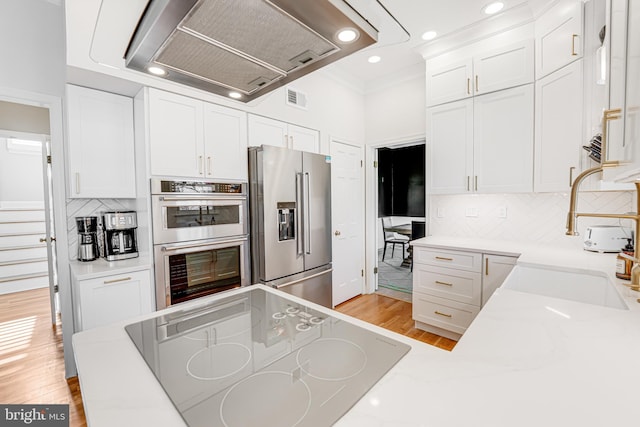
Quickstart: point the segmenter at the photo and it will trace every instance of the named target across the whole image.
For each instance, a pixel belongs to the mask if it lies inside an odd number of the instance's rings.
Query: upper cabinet
[[[136,198],[135,181],[134,135],[133,118],[133,100],[128,97],[67,84],[66,91],[66,103],[68,138],[68,178],[70,198]]]
[[[582,135],[583,121],[582,117],[583,98],[582,61],[577,61],[541,79],[536,82],[535,111],[535,158],[534,191],[539,192],[550,192],[569,191],[573,180],[580,171],[580,153],[583,140]]]
[[[427,107],[492,92],[532,82],[534,77],[533,59],[533,40],[523,40],[523,41],[493,50],[486,51],[472,57],[460,57],[456,60],[443,64],[438,61],[428,61],[426,76]]]
[[[318,131],[257,115],[249,114],[248,121],[248,130],[249,146],[269,145],[316,153],[320,153],[320,140]]]
[[[427,109],[428,138],[430,142],[430,193],[435,194],[478,192],[490,193],[497,192],[528,192],[532,190],[533,148],[533,86],[529,84],[468,99],[440,105]]]
[[[582,57],[583,33],[583,2],[579,0],[561,0],[536,20],[535,27],[536,49],[536,78],[541,78]]]
[[[239,180],[247,180],[247,148],[246,113],[195,99],[149,88],[148,106],[150,162],[152,175],[161,176]]]

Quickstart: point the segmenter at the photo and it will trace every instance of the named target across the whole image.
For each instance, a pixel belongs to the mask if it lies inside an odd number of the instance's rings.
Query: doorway
[[[424,140],[419,141],[376,147],[377,163],[376,189],[375,193],[377,214],[376,221],[376,257],[378,269],[376,293],[405,301],[412,302],[413,280],[412,252],[408,242],[424,236],[426,227],[426,188],[425,173],[426,157]]]

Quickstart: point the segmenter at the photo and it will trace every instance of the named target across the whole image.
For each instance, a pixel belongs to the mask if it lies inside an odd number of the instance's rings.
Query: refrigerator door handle
[[[324,275],[328,273],[330,273],[334,270],[331,268],[321,272],[289,282],[277,285],[273,285],[272,287],[276,289],[281,289],[298,283],[303,282],[316,277]]]
[[[303,210],[304,216],[304,220],[303,224],[304,230],[304,245],[306,254],[311,254],[311,243],[310,220],[310,173],[304,173],[304,177],[303,181],[305,185],[304,186],[304,206]]]
[[[298,256],[303,255],[303,240],[301,232],[301,222],[302,216],[301,212],[303,197],[303,173],[296,173],[296,203],[295,216],[296,225],[295,223],[296,243],[296,251]]]

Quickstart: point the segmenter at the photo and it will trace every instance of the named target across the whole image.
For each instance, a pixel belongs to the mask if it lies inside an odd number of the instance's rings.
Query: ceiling
[[[463,31],[471,31],[485,22],[496,22],[503,18],[508,21],[510,14],[532,18],[536,17],[556,0],[502,0],[506,6],[501,12],[490,17],[481,10],[493,0],[345,0],[364,15],[379,32],[378,43],[327,66],[329,70],[355,83],[365,92],[374,89],[383,82],[387,83],[400,77],[409,70],[416,70],[425,61],[419,52],[442,43]],[[100,64],[123,67],[122,55],[145,7],[149,0],[82,0],[75,2],[78,12],[86,16],[91,15],[90,6],[100,9],[92,31],[90,54],[92,60]],[[426,42],[420,37],[428,30],[436,31],[438,35],[434,40]],[[381,61],[371,65],[367,60],[372,55],[381,56]]]
[[[385,32],[396,32],[396,30],[387,26],[385,22],[372,22],[381,33],[379,43],[338,61],[331,66],[344,73],[355,76],[366,86],[387,76],[393,75],[424,61],[421,55],[418,51],[429,43],[436,43],[458,31],[490,18],[481,10],[492,0],[378,0],[411,36],[406,40],[393,40],[393,37],[385,38]],[[505,7],[499,14],[511,11],[517,8],[526,9],[530,17],[537,17],[554,0],[503,0]],[[439,34],[432,42],[425,42],[421,37],[425,31],[435,31]],[[368,63],[367,59],[373,55],[381,56],[381,61],[375,64]],[[377,0],[364,0],[364,2],[373,3]]]

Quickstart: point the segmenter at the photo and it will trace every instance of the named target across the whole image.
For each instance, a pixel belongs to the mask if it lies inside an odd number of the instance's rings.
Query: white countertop
[[[70,262],[70,268],[73,275],[77,280],[83,280],[117,274],[124,274],[130,272],[150,269],[153,265],[152,260],[148,257],[137,257],[133,258],[109,262],[102,258],[87,262],[75,261]]]
[[[462,426],[618,426],[637,425],[638,389],[640,385],[640,305],[636,301],[640,294],[620,285],[618,289],[631,310],[620,310],[502,289],[496,291],[451,353],[393,333],[336,312],[331,315],[412,345],[411,351],[374,386],[335,426],[341,427]],[[73,340],[86,414],[90,426],[185,426],[183,421],[122,328],[128,322],[75,334]],[[418,245],[501,254],[520,255],[519,263],[567,266],[614,274],[615,255],[600,254],[507,242],[427,237],[413,242]],[[153,313],[139,319],[158,315]]]

